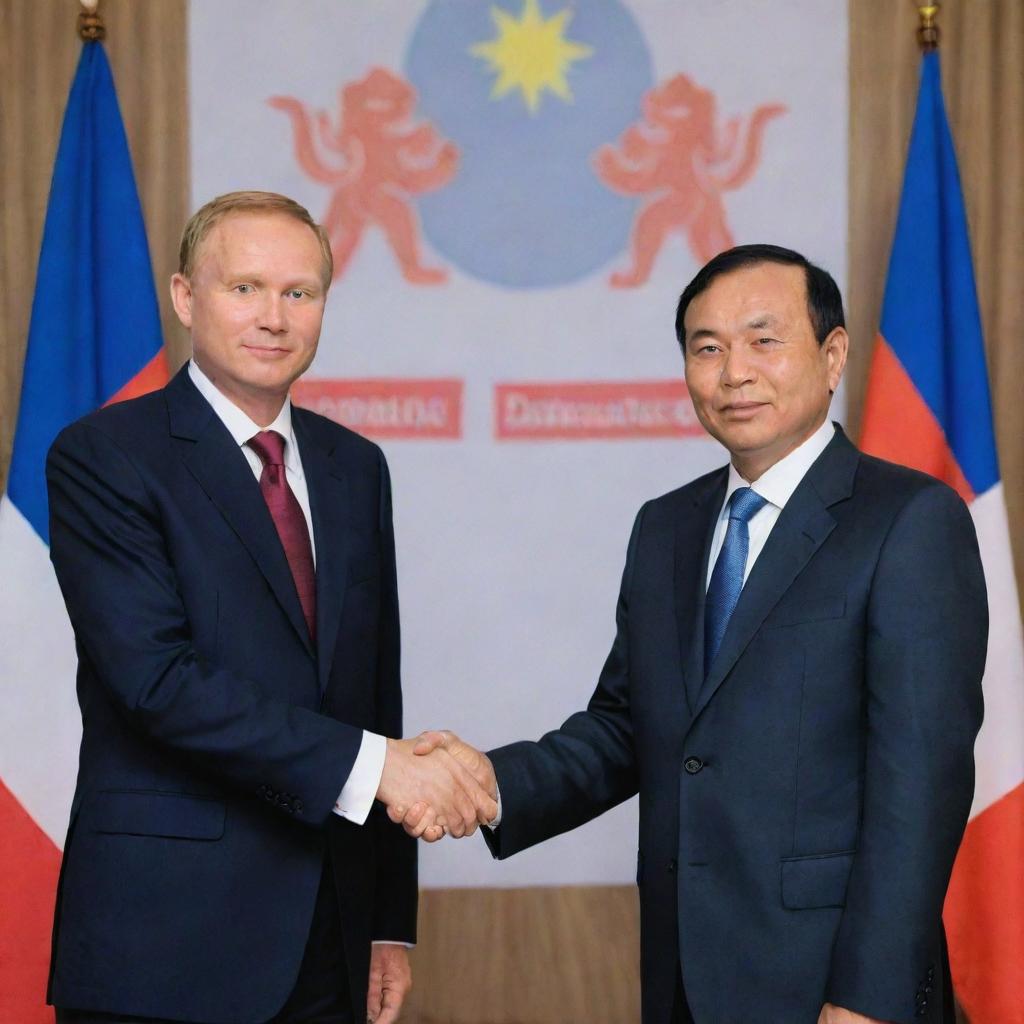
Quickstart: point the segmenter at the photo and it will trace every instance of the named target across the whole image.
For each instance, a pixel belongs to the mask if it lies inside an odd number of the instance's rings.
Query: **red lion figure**
[[[417,97],[412,85],[386,69],[374,68],[363,78],[342,87],[337,128],[325,110],[314,114],[296,98],[286,96],[270,97],[268,104],[288,114],[293,125],[297,161],[308,176],[333,188],[333,196],[322,222],[332,242],[335,280],[342,275],[368,224],[376,224],[383,230],[397,258],[404,278],[415,284],[440,284],[447,280],[447,270],[424,265],[420,259],[419,225],[409,199],[414,195],[443,187],[455,176],[459,152],[453,143],[443,140],[429,123],[411,121]]]
[[[781,104],[760,105],[742,127],[740,116],[729,119],[722,130],[716,124],[715,96],[680,73],[645,93],[642,104],[644,119],[625,130],[618,146],[604,145],[594,154],[594,168],[601,181],[619,194],[651,196],[635,219],[631,241],[632,267],[612,274],[609,283],[615,287],[636,287],[646,282],[658,253],[670,231],[685,232],[691,251],[701,265],[734,244],[721,195],[746,183],[758,165],[765,123],[787,110]]]

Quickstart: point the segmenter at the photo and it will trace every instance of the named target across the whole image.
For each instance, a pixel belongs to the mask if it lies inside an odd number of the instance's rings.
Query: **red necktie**
[[[275,525],[289,564],[311,639],[315,640],[316,604],[315,570],[310,539],[305,517],[297,499],[287,481],[283,457],[285,438],[275,431],[262,431],[248,441],[248,445],[255,451],[263,464],[259,485]]]

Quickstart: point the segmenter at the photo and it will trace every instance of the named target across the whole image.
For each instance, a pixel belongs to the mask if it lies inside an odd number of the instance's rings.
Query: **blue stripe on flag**
[[[54,170],[39,262],[7,495],[47,544],[48,520],[44,472],[45,454],[56,435],[65,425],[102,405],[132,379],[161,349],[162,337],[147,241],[126,138],[108,61],[100,42],[84,44],[65,114]]]
[[[882,311],[881,331],[939,423],[966,478],[976,494],[984,493],[999,480],[982,330],[972,266],[969,237],[955,153],[944,107],[938,53],[924,55],[920,87]]]

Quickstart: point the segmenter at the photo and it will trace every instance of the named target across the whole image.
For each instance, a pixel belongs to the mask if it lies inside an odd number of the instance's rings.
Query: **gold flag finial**
[[[97,11],[99,0],[80,0],[82,9],[79,13],[78,20],[78,33],[82,40],[86,42],[104,40],[106,32],[103,20]]]
[[[936,22],[940,6],[940,2],[922,3],[915,0],[919,15],[919,26],[917,30],[917,37],[922,50],[926,52],[932,51],[938,48],[940,36],[940,31]]]

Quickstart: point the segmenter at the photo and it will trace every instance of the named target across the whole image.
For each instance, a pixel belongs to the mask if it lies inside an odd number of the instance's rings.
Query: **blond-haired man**
[[[55,922],[50,994],[60,1021],[200,1021],[208,1024],[393,1022],[411,981],[405,946],[414,941],[416,906],[415,847],[374,800],[398,810],[432,792],[451,831],[467,832],[496,808],[447,753],[423,771],[401,736],[398,611],[389,475],[380,449],[334,423],[290,405],[288,389],[315,357],[332,268],[329,242],[302,206],[273,193],[241,192],[219,197],[200,209],[186,227],[171,289],[175,310],[192,337],[193,358],[163,391],[101,410],[64,430],[51,450],[47,468],[53,559],[77,638],[83,739]]]

